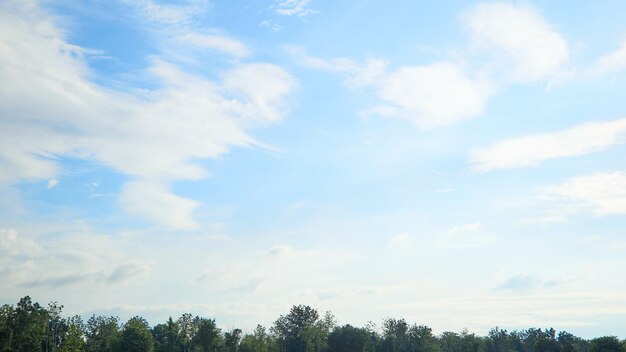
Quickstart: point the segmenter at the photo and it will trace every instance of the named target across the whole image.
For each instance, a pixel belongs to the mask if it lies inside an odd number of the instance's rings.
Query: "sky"
[[[185,0],[170,2],[151,0],[7,0],[0,5],[0,304],[14,304],[25,294],[40,302],[60,301],[67,315],[113,314],[124,320],[139,314],[154,325],[186,312],[216,318],[219,326],[252,329],[258,322],[267,326],[296,303],[332,311],[340,324],[360,325],[392,317],[431,326],[435,332],[468,330],[485,335],[494,326],[510,329],[552,327],[586,337],[613,335],[626,338],[626,179],[626,21],[626,1],[569,2],[381,1],[279,0]]]

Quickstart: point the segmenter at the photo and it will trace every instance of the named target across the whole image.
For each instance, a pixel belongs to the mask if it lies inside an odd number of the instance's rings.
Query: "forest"
[[[4,304],[0,309],[0,351],[31,352],[84,352],[313,352],[547,352],[626,352],[626,341],[614,336],[604,336],[586,340],[565,331],[534,328],[510,331],[498,328],[492,328],[486,336],[479,336],[466,330],[459,332],[446,332],[436,335],[429,326],[412,324],[401,318],[386,318],[378,327],[372,322],[363,327],[348,325],[338,325],[333,315],[329,312],[321,314],[314,308],[304,305],[293,306],[288,313],[279,316],[270,328],[259,325],[252,331],[244,333],[241,329],[223,330],[218,327],[214,319],[196,316],[187,313],[151,327],[144,318],[136,316],[123,323],[115,316],[91,316],[85,321],[80,316],[62,317],[63,306],[56,302],[51,302],[45,307],[26,296],[15,305]]]

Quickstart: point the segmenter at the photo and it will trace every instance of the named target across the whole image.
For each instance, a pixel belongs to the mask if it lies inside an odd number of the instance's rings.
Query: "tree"
[[[112,352],[119,335],[119,318],[111,316],[110,317],[98,316],[94,315],[88,319],[85,330],[86,340],[86,350],[89,352]]]
[[[221,330],[215,325],[215,320],[197,317],[195,318],[196,332],[191,341],[192,349],[195,352],[213,352],[219,350],[221,343]]]
[[[137,316],[130,319],[123,327],[116,349],[120,352],[154,352],[154,343],[147,321],[142,318]]]
[[[398,319],[388,318],[383,321],[382,332],[382,338],[379,344],[379,350],[386,352],[393,352],[408,351],[408,332],[409,326],[404,319]]]
[[[165,324],[158,324],[152,329],[152,333],[155,344],[155,352],[177,352],[181,350],[181,345],[179,324],[175,323],[170,316]]]
[[[13,328],[13,323],[15,316],[15,311],[13,307],[6,304],[0,307],[0,352],[11,351],[11,348],[14,331]]]
[[[435,352],[439,351],[439,347],[436,339],[432,332],[432,328],[422,325],[417,325],[413,324],[409,329],[407,334],[408,338],[409,351],[414,352]]]
[[[62,341],[60,349],[61,352],[84,352],[86,347],[84,338],[85,336],[85,327],[83,322],[80,316],[76,316],[69,318],[66,322],[66,328],[65,335]]]
[[[279,352],[279,346],[276,340],[275,340],[267,333],[265,328],[258,324],[252,334],[245,334],[241,340],[239,348],[239,352]]]
[[[189,313],[185,313],[177,320],[177,324],[179,328],[179,339],[182,345],[183,352],[187,352],[190,351],[191,341],[196,332],[196,327],[193,316]]]
[[[328,337],[328,352],[374,352],[374,345],[369,331],[363,328],[357,328],[348,324],[343,326],[335,328]]]
[[[13,315],[12,326],[13,334],[11,344],[11,348],[18,351],[41,351],[45,340],[47,323],[47,311],[37,303],[33,303],[29,296],[24,296],[18,303]]]
[[[60,348],[67,329],[66,322],[61,315],[63,306],[58,304],[58,302],[51,302],[48,304],[47,315],[46,336],[45,341],[45,351],[54,351]]]
[[[625,352],[624,346],[618,338],[614,336],[607,336],[603,337],[596,338],[591,340],[591,352]]]
[[[225,351],[228,352],[237,352],[241,338],[242,331],[239,329],[234,329],[230,332],[226,332],[224,335],[224,343]]]
[[[326,348],[327,337],[334,324],[334,318],[329,311],[320,321],[318,311],[309,306],[299,305],[291,307],[290,313],[285,316],[280,316],[275,322],[271,330],[281,345],[282,351],[287,352],[316,352],[321,351]]]

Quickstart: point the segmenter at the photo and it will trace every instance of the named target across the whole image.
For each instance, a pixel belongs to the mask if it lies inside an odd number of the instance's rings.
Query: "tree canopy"
[[[322,315],[314,308],[304,305],[293,306],[287,314],[279,316],[269,330],[259,324],[253,331],[246,333],[237,328],[224,331],[218,327],[214,319],[185,313],[175,320],[171,317],[164,322],[151,327],[144,318],[137,316],[120,325],[118,317],[93,315],[84,322],[81,316],[62,317],[63,306],[53,301],[46,308],[27,296],[14,305],[4,305],[0,307],[0,352],[219,352],[626,352],[626,341],[614,336],[603,336],[588,340],[576,336],[566,331],[534,328],[510,331],[496,327],[485,336],[479,336],[465,330],[458,333],[449,331],[436,335],[429,326],[412,324],[401,318],[388,318],[383,321],[380,330],[375,329],[373,323],[361,328],[349,324],[338,325],[330,311]]]

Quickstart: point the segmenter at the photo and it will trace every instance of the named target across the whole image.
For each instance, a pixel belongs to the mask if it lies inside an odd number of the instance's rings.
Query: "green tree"
[[[191,341],[194,336],[196,332],[197,327],[194,321],[193,315],[189,313],[185,313],[177,320],[177,324],[179,328],[179,340],[182,346],[183,352],[189,352],[191,347]]]
[[[605,336],[597,338],[591,340],[591,352],[625,352],[624,346],[618,338],[614,336]]]
[[[237,352],[241,338],[242,331],[239,329],[234,329],[230,332],[228,332],[224,333],[224,343],[225,351],[228,352]]]
[[[85,332],[86,338],[86,350],[89,352],[112,352],[115,344],[119,336],[119,318],[111,316],[110,317],[98,316],[94,315],[88,319]]]
[[[64,336],[65,336],[67,327],[65,319],[61,317],[63,306],[56,302],[51,302],[48,304],[47,315],[47,319],[45,343],[45,351],[55,351],[60,349]]]
[[[0,307],[0,351],[3,352],[7,351],[11,351],[11,348],[14,331],[13,328],[13,323],[15,316],[15,312],[14,308],[10,305],[6,304]]]
[[[181,350],[180,330],[178,324],[169,317],[168,321],[164,324],[159,324],[152,329],[152,332],[155,344],[155,352],[177,352]]]
[[[211,352],[218,351],[222,345],[221,336],[221,330],[216,325],[214,320],[204,318],[196,317],[195,322],[196,327],[196,332],[191,341],[192,349],[195,352]]]
[[[300,305],[293,306],[288,314],[284,316],[281,315],[275,322],[271,330],[281,346],[282,351],[287,352],[316,352],[321,351],[326,348],[327,338],[334,324],[334,317],[328,311],[322,320],[320,319],[318,311],[309,306]]]
[[[348,324],[343,326],[335,328],[328,337],[328,352],[374,352],[374,345],[369,331],[363,328],[357,328]]]
[[[388,318],[383,321],[382,328],[382,337],[379,343],[378,350],[384,352],[395,352],[408,351],[408,334],[409,326],[405,320],[406,319],[400,319]]]
[[[81,352],[85,351],[86,347],[85,340],[85,326],[80,316],[76,316],[69,318],[66,322],[66,330],[62,342],[60,349],[61,352]]]
[[[154,352],[154,343],[150,329],[146,320],[140,317],[133,317],[124,325],[117,345],[117,350],[120,352]]]
[[[272,336],[267,333],[265,328],[258,324],[252,334],[245,334],[241,340],[239,348],[239,352],[279,352],[279,346],[276,340],[272,338]]]
[[[47,313],[45,309],[40,306],[37,302],[33,303],[31,297],[27,296],[19,300],[13,316],[12,325],[13,334],[11,344],[11,348],[18,351],[41,351],[45,341],[47,324]]]
[[[409,329],[407,333],[408,339],[409,351],[414,352],[439,352],[439,347],[436,337],[432,333],[432,328],[422,325],[417,325],[413,324]]]

